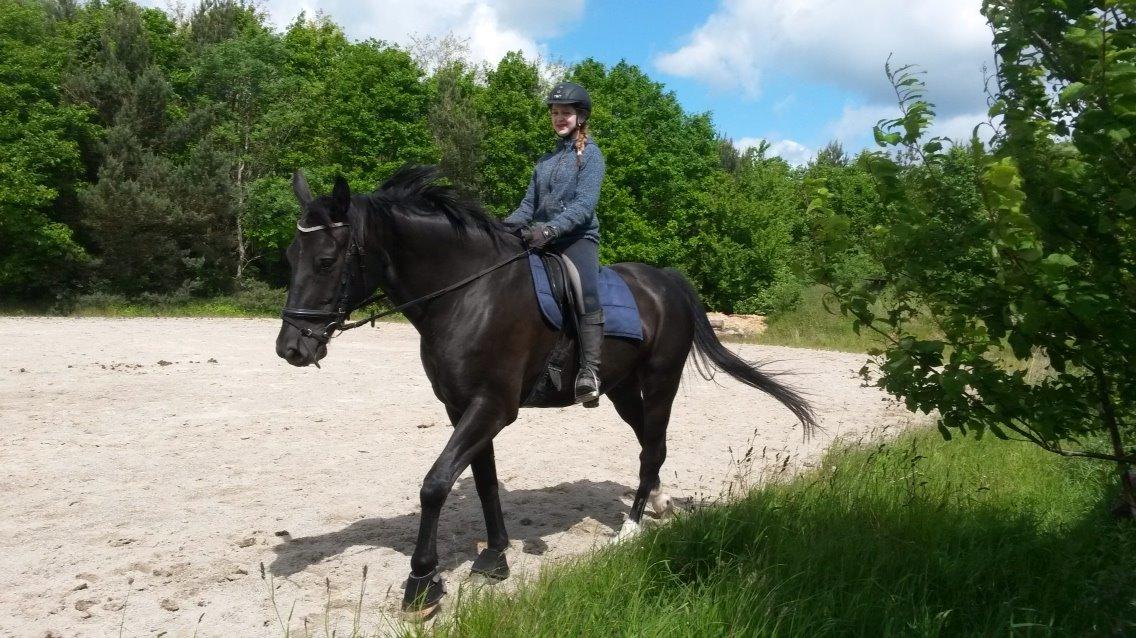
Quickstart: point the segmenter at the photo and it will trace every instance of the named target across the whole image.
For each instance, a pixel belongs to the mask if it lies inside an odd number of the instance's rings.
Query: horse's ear
[[[302,171],[297,170],[293,173],[292,180],[293,191],[295,196],[301,205],[301,209],[306,211],[312,200],[312,197],[308,183]]]
[[[333,188],[332,195],[335,205],[335,212],[342,213],[345,219],[350,205],[350,196],[351,198],[350,188],[346,180],[341,175],[336,177]]]

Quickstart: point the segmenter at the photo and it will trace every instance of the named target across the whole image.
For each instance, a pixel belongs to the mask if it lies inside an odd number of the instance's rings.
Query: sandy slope
[[[258,570],[262,561],[275,582],[277,604],[285,616],[295,600],[293,628],[307,620],[322,630],[326,578],[331,582],[332,625],[348,628],[364,565],[369,567],[363,614],[367,628],[381,627],[400,599],[417,528],[417,496],[421,478],[450,433],[418,360],[418,334],[404,323],[361,329],[337,339],[322,370],[291,368],[273,354],[278,321],[190,319],[53,319],[0,318],[0,337],[6,345],[0,378],[0,636],[118,636],[156,635],[251,636],[282,636]],[[857,436],[908,423],[908,417],[854,375],[864,357],[819,351],[739,346],[745,358],[778,360],[770,367],[796,372],[789,381],[812,396],[827,433],[805,445],[791,415],[771,399],[730,380],[706,382],[689,369],[674,410],[663,482],[676,499],[714,499],[738,479],[738,461],[752,443],[756,461],[741,471],[749,482],[777,467],[807,465],[834,436]],[[605,401],[600,409],[528,410],[496,440],[514,573],[533,573],[542,562],[579,554],[608,539],[623,521],[636,476],[638,450],[631,432]],[[464,578],[485,532],[471,478],[460,479],[442,517],[439,551],[451,590]]]

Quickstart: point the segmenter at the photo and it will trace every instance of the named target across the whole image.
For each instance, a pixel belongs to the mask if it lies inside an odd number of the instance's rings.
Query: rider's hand
[[[556,238],[557,234],[555,227],[539,223],[528,227],[523,233],[522,237],[531,248],[540,248]]]
[[[503,221],[502,224],[506,232],[523,239],[528,226],[523,222],[513,222]]]

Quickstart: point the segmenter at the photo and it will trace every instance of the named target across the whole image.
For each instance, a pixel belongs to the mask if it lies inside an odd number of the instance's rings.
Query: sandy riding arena
[[[279,321],[191,319],[57,319],[0,317],[0,336],[6,345],[0,381],[0,636],[193,636],[283,636],[259,567],[263,563],[282,617],[292,609],[292,630],[330,626],[349,633],[365,566],[369,567],[362,607],[363,626],[372,634],[394,620],[416,535],[419,483],[450,433],[444,410],[435,398],[419,362],[417,333],[406,323],[359,329],[335,340],[321,370],[292,368],[273,353]],[[747,359],[773,360],[770,369],[794,372],[785,379],[811,397],[826,433],[806,444],[792,415],[772,399],[726,378],[707,383],[690,366],[675,402],[663,486],[679,504],[705,501],[779,471],[807,466],[834,437],[859,437],[908,423],[906,414],[856,377],[860,355],[743,345],[734,347]],[[542,563],[580,554],[607,542],[623,522],[637,478],[638,449],[632,434],[605,399],[599,409],[522,410],[520,419],[498,436],[496,452],[514,576],[534,573]],[[458,483],[442,515],[438,549],[451,595],[466,578],[485,531],[469,472]]]

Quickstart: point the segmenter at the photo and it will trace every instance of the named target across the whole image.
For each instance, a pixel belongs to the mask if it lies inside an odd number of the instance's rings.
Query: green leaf
[[[1073,82],[1060,92],[1060,101],[1064,104],[1069,104],[1081,98],[1087,88],[1085,84],[1081,82]]]
[[[1002,189],[1007,189],[1014,185],[1018,178],[1018,172],[1016,167],[1010,162],[1004,160],[991,166],[986,173],[987,180],[995,186]]]
[[[937,428],[944,440],[948,441],[952,441],[952,435],[947,427],[940,420],[937,424]]]
[[[1057,253],[1051,253],[1042,260],[1043,263],[1062,267],[1069,268],[1077,266],[1078,262],[1068,255]]]
[[[1126,189],[1117,192],[1114,197],[1114,200],[1119,208],[1124,211],[1128,211],[1136,207],[1136,190]]]

